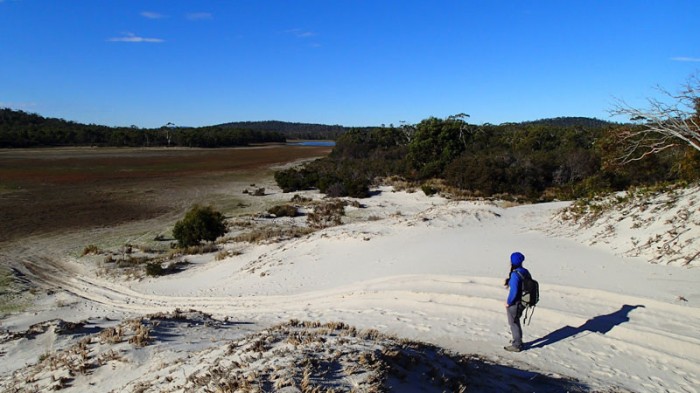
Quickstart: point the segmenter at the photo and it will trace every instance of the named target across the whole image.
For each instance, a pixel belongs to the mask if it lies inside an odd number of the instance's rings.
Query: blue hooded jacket
[[[509,294],[507,300],[507,304],[510,306],[515,304],[519,302],[521,298],[522,294],[521,287],[521,279],[517,272],[518,272],[524,276],[529,276],[530,274],[528,270],[521,266],[525,258],[524,255],[518,252],[516,252],[511,255],[511,264],[515,269],[511,272],[508,284],[509,288]]]

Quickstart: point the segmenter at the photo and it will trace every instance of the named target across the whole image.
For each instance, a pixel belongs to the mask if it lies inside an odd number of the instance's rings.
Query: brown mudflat
[[[327,155],[331,147],[270,145],[244,148],[201,149],[71,148],[0,150],[0,244],[32,236],[110,227],[168,215],[175,216],[194,203],[220,203],[228,198],[233,201],[241,190],[235,192],[229,187],[233,184],[243,185],[271,179],[271,166]]]

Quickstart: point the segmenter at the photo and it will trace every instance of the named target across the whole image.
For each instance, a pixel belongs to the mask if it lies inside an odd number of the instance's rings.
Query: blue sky
[[[161,0],[0,0],[0,106],[87,123],[124,126],[157,127],[169,122],[189,127],[233,121],[276,120],[358,126],[417,122],[430,116],[443,117],[459,113],[469,113],[471,123],[498,123],[562,116],[586,116],[612,120],[607,113],[617,97],[637,106],[656,94],[656,84],[674,91],[700,68],[700,1],[694,0],[544,0],[402,1],[382,0],[228,0],[211,1]]]

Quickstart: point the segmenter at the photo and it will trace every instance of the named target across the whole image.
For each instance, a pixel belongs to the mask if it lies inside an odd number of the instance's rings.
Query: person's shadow
[[[525,348],[529,349],[534,348],[541,348],[569,338],[585,331],[606,334],[616,326],[629,321],[628,313],[637,308],[644,308],[644,305],[623,305],[621,309],[610,314],[597,316],[588,320],[582,325],[576,328],[568,325],[548,334],[545,336],[527,343],[525,343]]]

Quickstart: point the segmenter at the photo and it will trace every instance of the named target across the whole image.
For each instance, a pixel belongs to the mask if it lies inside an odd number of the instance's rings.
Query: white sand
[[[647,225],[626,224],[624,215],[581,227],[562,221],[557,213],[569,203],[553,203],[505,208],[489,202],[460,202],[382,188],[379,195],[361,201],[367,208],[348,208],[347,224],[272,245],[226,245],[244,253],[216,262],[212,254],[187,258],[195,264],[182,273],[134,282],[96,277],[84,261],[70,261],[71,274],[64,274],[66,266],[45,276],[45,283],[63,288],[26,313],[3,319],[2,327],[11,331],[26,330],[31,324],[53,318],[74,321],[95,317],[95,326],[105,327],[105,317],[120,319],[150,313],[194,309],[236,322],[253,323],[220,330],[213,338],[202,333],[197,341],[191,337],[127,352],[129,357],[108,376],[104,370],[73,380],[65,391],[88,391],[91,382],[102,390],[134,388],[135,381],[145,377],[145,371],[176,359],[175,353],[198,350],[291,319],[319,321],[341,321],[361,329],[373,328],[387,334],[428,342],[462,354],[476,354],[495,362],[552,376],[576,377],[594,388],[618,387],[638,392],[700,392],[700,260],[681,267],[677,253],[667,262],[656,254],[629,251],[640,243],[629,240],[631,236],[653,237],[656,231],[668,231],[660,222],[672,225],[679,208],[687,213],[682,232],[685,256],[699,252],[696,240],[700,238],[700,211],[695,201],[696,187],[676,198],[676,209],[635,211],[636,222],[647,217]],[[524,339],[533,347],[517,355],[503,350],[510,337],[503,303],[507,294],[502,284],[509,270],[509,254],[517,250],[526,255],[525,265],[541,284],[541,301],[529,326],[524,326]],[[28,372],[23,365],[36,363],[39,356],[61,348],[61,335],[43,333],[34,339],[1,339],[0,388],[9,389],[12,373]],[[289,194],[269,197],[288,200]],[[181,377],[187,372],[170,372]]]

